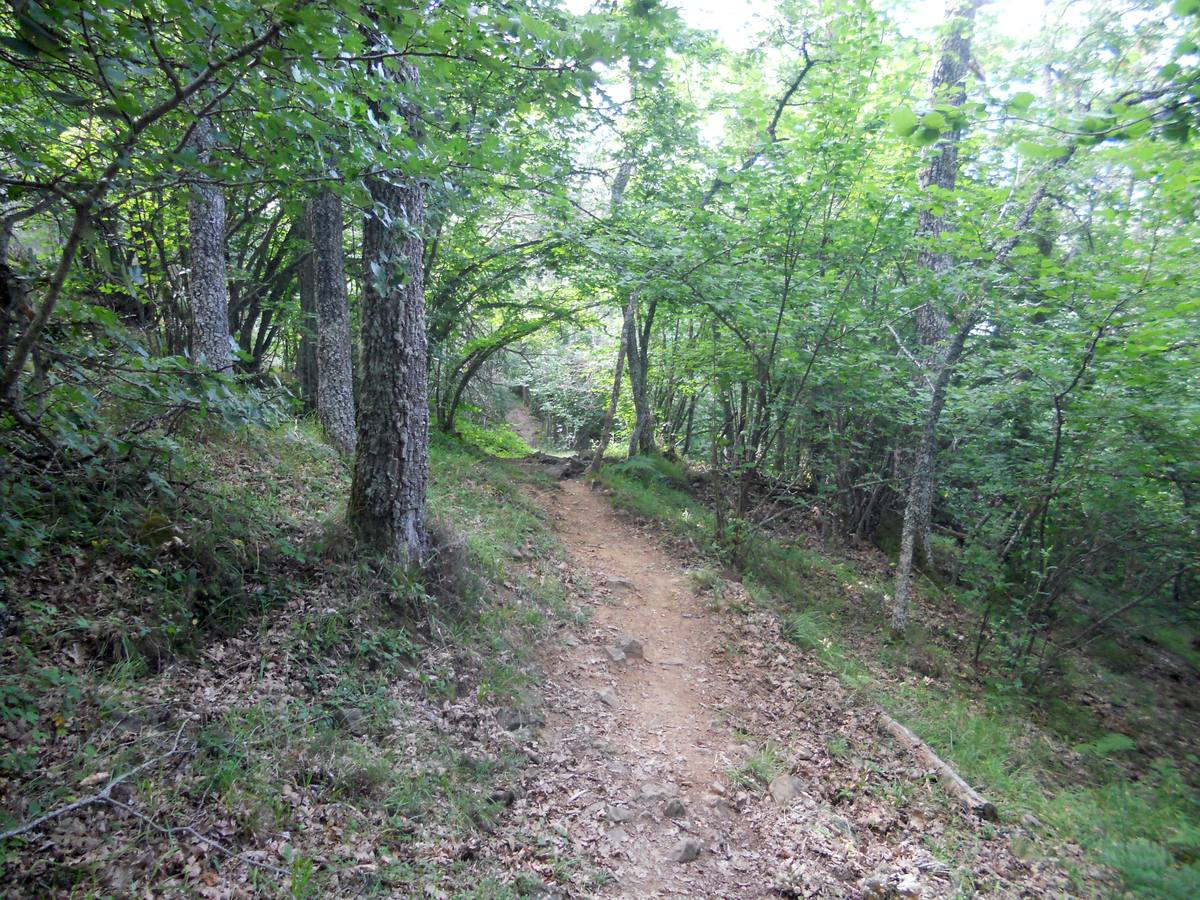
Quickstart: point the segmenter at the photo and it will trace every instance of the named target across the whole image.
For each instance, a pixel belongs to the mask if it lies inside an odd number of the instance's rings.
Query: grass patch
[[[787,772],[789,767],[784,748],[772,740],[768,740],[739,765],[732,769],[729,774],[731,781],[741,787],[752,789],[761,789],[769,785],[774,778]]]
[[[522,458],[534,453],[533,448],[506,422],[481,424],[462,418],[456,424],[459,434],[466,445],[490,456],[507,459]]]
[[[622,462],[605,466],[599,476],[600,481],[611,493],[611,502],[617,508],[638,516],[660,522],[674,534],[704,545],[711,543],[713,528],[713,517],[708,509],[696,501],[683,489],[687,483],[686,472],[681,466],[660,456],[637,456]]]

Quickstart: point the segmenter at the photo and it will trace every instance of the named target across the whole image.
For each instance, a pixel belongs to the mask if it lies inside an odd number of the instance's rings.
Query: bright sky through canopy
[[[693,27],[717,32],[729,48],[740,50],[751,46],[756,28],[756,18],[772,6],[762,0],[673,0],[670,5],[680,10],[686,22]],[[984,6],[984,15],[990,20],[990,27],[1009,37],[1028,35],[1040,25],[1044,6],[1043,0],[996,0]],[[903,31],[915,35],[937,27],[945,18],[945,0],[899,0],[894,3],[884,3]],[[566,7],[578,13],[592,7],[592,0],[567,0]]]

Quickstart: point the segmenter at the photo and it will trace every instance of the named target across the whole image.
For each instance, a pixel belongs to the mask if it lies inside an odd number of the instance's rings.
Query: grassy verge
[[[1108,732],[1088,709],[1066,696],[1033,697],[1006,686],[1002,678],[981,683],[963,664],[969,653],[965,636],[945,636],[917,628],[905,646],[887,640],[883,604],[890,586],[882,572],[868,570],[834,552],[817,552],[798,541],[764,538],[755,541],[742,581],[748,595],[780,616],[790,639],[839,675],[845,686],[903,721],[1000,807],[1006,822],[1023,822],[1045,852],[1058,856],[1084,893],[1095,889],[1099,865],[1112,868],[1126,889],[1146,897],[1180,898],[1200,896],[1200,796],[1171,757],[1139,753],[1137,740]],[[660,459],[637,459],[605,468],[601,477],[616,507],[660,523],[672,536],[687,538],[695,548],[712,550],[712,513],[685,492],[686,480],[677,466]],[[755,759],[741,777],[761,780],[771,771],[768,758]],[[720,581],[715,570],[698,570],[699,580]],[[1105,670],[1096,674],[1111,681],[1118,674]],[[1152,697],[1140,697],[1152,715]]]
[[[537,700],[533,646],[552,624],[572,614],[555,560],[559,552],[546,522],[521,489],[526,474],[465,444],[438,438],[433,445],[430,502],[439,552],[429,580],[416,580],[359,554],[341,523],[348,469],[305,424],[247,433],[195,432],[164,484],[69,484],[9,509],[28,540],[6,579],[8,604],[21,615],[1,646],[0,724],[7,738],[0,763],[1,831],[101,789],[113,778],[149,764],[113,791],[114,800],[65,815],[0,847],[0,884],[6,894],[135,895],[145,891],[220,896],[516,896],[535,883],[528,864],[569,881],[579,866],[533,835],[523,871],[478,852],[495,822],[517,795],[526,760],[520,739],[495,726],[496,709],[523,709]]]

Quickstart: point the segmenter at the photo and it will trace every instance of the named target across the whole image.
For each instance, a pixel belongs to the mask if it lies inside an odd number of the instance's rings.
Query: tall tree
[[[312,266],[317,325],[316,367],[317,371],[316,402],[318,417],[331,444],[343,455],[352,455],[355,448],[355,414],[352,374],[351,327],[346,285],[342,237],[343,221],[341,197],[326,188],[309,202],[306,209],[307,226],[312,246]]]
[[[917,235],[919,243],[918,264],[929,273],[929,296],[916,312],[917,337],[925,352],[919,361],[929,393],[913,459],[906,499],[892,613],[892,633],[903,634],[907,623],[915,545],[919,543],[926,566],[932,564],[928,538],[934,489],[937,424],[944,404],[950,369],[957,360],[967,336],[966,329],[947,344],[950,316],[938,295],[944,288],[943,277],[953,265],[951,254],[937,244],[950,226],[945,214],[935,212],[935,196],[919,212]],[[926,193],[954,191],[956,182],[961,131],[958,114],[966,99],[966,80],[971,63],[971,41],[974,19],[981,0],[952,0],[947,12],[946,32],[932,79],[933,128],[949,125],[936,145],[919,182]]]
[[[368,175],[365,180],[370,202],[364,222],[363,251],[365,280],[362,300],[361,329],[363,374],[358,415],[358,439],[349,509],[350,524],[357,536],[371,547],[407,565],[419,565],[427,554],[426,505],[428,461],[427,347],[423,271],[424,188],[419,181],[395,171]],[[397,59],[388,73],[399,89],[416,84],[417,72],[409,63]],[[417,119],[416,105],[402,98],[400,113],[409,132],[415,135]]]
[[[202,117],[196,123],[190,140],[200,166],[189,201],[189,254],[190,258],[189,297],[191,306],[192,352],[195,357],[204,359],[213,370],[222,372],[231,370],[233,363],[230,349],[225,221],[225,200],[223,188],[203,169],[211,163],[216,140],[216,132],[209,117]]]

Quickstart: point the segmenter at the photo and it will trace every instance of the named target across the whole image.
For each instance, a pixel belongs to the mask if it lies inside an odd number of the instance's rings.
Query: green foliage
[[[533,454],[533,450],[508,424],[479,425],[469,421],[459,420],[457,429],[466,443],[486,454],[500,458],[521,458]]]
[[[1103,859],[1120,874],[1125,889],[1134,892],[1135,896],[1163,900],[1184,900],[1197,896],[1200,891],[1200,866],[1194,863],[1183,866],[1175,865],[1166,848],[1143,840],[1116,843],[1104,853]]]
[[[674,533],[704,546],[712,544],[713,521],[711,512],[684,491],[670,485],[672,472],[678,471],[672,463],[651,457],[635,457],[622,463],[605,466],[599,476],[602,484],[612,492],[613,505],[631,514],[662,522]]]
[[[772,740],[768,740],[752,753],[730,773],[731,780],[739,786],[755,790],[762,790],[777,776],[788,771],[788,764],[784,754],[784,749]]]
[[[1090,754],[1100,757],[1106,757],[1116,753],[1134,750],[1138,747],[1133,739],[1126,735],[1118,733],[1108,733],[1092,741],[1081,744],[1074,748],[1078,752]]]

